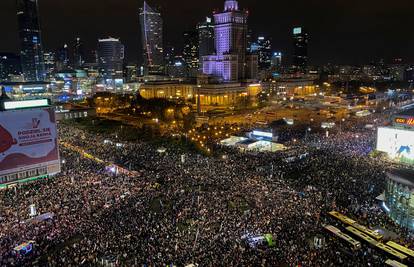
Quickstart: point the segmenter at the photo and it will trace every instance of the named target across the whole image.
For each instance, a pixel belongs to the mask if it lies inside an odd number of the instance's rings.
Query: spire
[[[151,13],[156,12],[152,9],[154,8],[151,8],[147,2],[148,1],[144,1],[143,9],[144,11],[145,12]]]
[[[239,10],[238,3],[236,0],[226,0],[225,3],[224,11],[237,11]]]

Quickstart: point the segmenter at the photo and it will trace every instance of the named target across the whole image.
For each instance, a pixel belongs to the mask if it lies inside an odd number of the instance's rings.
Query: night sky
[[[309,49],[311,63],[316,64],[334,63],[349,64],[367,63],[382,58],[389,60],[399,56],[406,62],[414,62],[414,36],[412,15],[414,8],[414,1],[410,0],[303,0],[240,0],[238,5],[250,11],[249,26],[255,34],[262,34],[272,37],[274,50],[290,54],[292,44],[291,35],[291,28],[296,25],[302,25],[308,28],[311,38]],[[83,39],[88,50],[94,49],[98,38],[110,36],[119,37],[126,47],[128,62],[136,62],[141,52],[138,10],[143,0],[39,0],[44,46],[45,50],[54,50],[65,43],[71,44],[77,35]],[[224,0],[148,0],[150,5],[160,7],[164,20],[164,32],[165,42],[178,47],[182,45],[182,31],[194,28],[196,24],[215,9],[223,9]],[[15,0],[0,0],[0,31],[2,35],[0,42],[0,52],[18,52],[18,43]]]

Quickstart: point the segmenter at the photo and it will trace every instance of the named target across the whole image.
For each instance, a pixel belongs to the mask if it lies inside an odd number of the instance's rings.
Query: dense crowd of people
[[[53,178],[24,185],[0,192],[0,266],[32,265],[43,266],[88,266],[107,261],[123,266],[156,266],[197,264],[201,266],[383,266],[386,256],[365,247],[359,253],[347,250],[340,241],[333,240],[323,229],[322,224],[333,223],[326,212],[335,209],[356,219],[370,227],[387,227],[400,234],[402,230],[392,223],[377,205],[375,198],[384,191],[386,166],[380,160],[366,156],[374,147],[375,131],[365,127],[365,120],[348,120],[344,126],[327,137],[324,132],[312,132],[305,138],[295,135],[281,136],[292,149],[284,152],[272,153],[242,153],[232,148],[214,145],[214,156],[206,156],[186,150],[178,145],[166,142],[162,145],[166,150],[147,142],[126,142],[117,138],[117,134],[97,134],[66,124],[58,125],[61,142],[62,173]],[[247,234],[261,235],[269,233],[274,237],[275,247],[250,247],[241,237]],[[37,242],[31,254],[21,257],[14,256],[13,247],[29,240]],[[32,203],[39,214],[51,212],[56,216],[44,221],[30,221],[29,208]],[[102,161],[84,157],[81,152],[64,146],[63,142],[82,149]],[[313,241],[316,236],[326,237],[326,244],[322,247],[315,246]],[[108,167],[110,162],[131,171],[122,173]],[[383,115],[378,114],[370,117],[377,125],[384,123]],[[412,243],[411,236],[403,235],[408,245]]]

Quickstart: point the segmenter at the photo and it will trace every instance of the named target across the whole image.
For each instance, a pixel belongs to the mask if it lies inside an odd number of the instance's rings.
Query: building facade
[[[69,49],[67,44],[65,44],[60,48],[58,49],[57,54],[56,68],[58,72],[59,71],[66,70],[70,68],[70,64]]]
[[[46,79],[48,79],[52,78],[56,70],[56,54],[53,52],[45,52],[44,55],[44,61],[45,67]]]
[[[146,1],[144,1],[144,5],[140,10],[139,15],[141,27],[141,35],[143,51],[144,67],[144,75],[157,75],[164,74],[164,60],[163,37],[163,21],[160,13],[155,10],[148,5]]]
[[[198,70],[199,66],[199,42],[198,37],[199,39],[198,32],[196,31],[187,31],[183,33],[184,40],[183,57],[185,61],[186,66],[188,75],[190,77],[196,77],[197,75]]]
[[[387,182],[385,192],[385,197],[383,206],[391,219],[401,226],[406,228],[410,230],[414,230],[414,171],[410,169],[394,169],[387,173]]]
[[[101,39],[98,42],[99,69],[100,75],[105,84],[112,84],[116,82],[116,80],[123,80],[123,69],[124,51],[124,47],[119,39],[111,38]]]
[[[139,90],[141,96],[146,99],[161,98],[173,100],[191,100],[194,96],[194,85],[168,81],[163,82],[159,81],[155,82],[149,82],[142,84]]]
[[[44,80],[45,76],[43,54],[40,25],[38,14],[38,7],[37,0],[17,0],[17,8],[18,28],[20,40],[21,67],[26,81],[40,81]]]
[[[201,71],[203,64],[203,57],[210,55],[211,55],[215,52],[214,31],[214,25],[211,18],[206,16],[206,20],[202,23],[198,24],[197,28],[198,32],[199,46],[199,64],[200,64],[199,68]]]
[[[292,68],[293,66],[294,71],[302,73],[306,73],[306,70],[308,66],[308,48],[309,36],[306,30],[302,27],[296,27],[293,29],[294,51]]]
[[[259,36],[256,42],[252,43],[250,49],[251,53],[253,53],[258,55],[258,65],[260,70],[266,70],[270,68],[271,67],[272,55],[272,46],[270,38],[267,38],[263,36]]]
[[[79,37],[75,39],[75,40],[73,48],[73,65],[75,69],[83,66],[86,60],[83,42]]]
[[[282,65],[282,53],[280,52],[274,52],[271,59],[271,67],[274,68],[280,68]]]
[[[239,9],[238,2],[233,0],[226,0],[225,3],[223,12],[214,14],[215,28],[215,44],[216,54],[203,57],[203,74],[211,75],[223,80],[225,82],[232,82],[247,79],[254,79],[255,77],[250,76],[253,72],[247,68],[254,66],[252,63],[253,59],[247,53],[247,24],[248,12],[242,11]],[[247,64],[249,60],[251,64]]]

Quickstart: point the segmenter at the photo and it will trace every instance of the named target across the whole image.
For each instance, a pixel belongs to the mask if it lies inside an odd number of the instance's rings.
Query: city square
[[[260,33],[260,14],[254,13],[258,5],[248,1],[222,0],[214,10],[208,10],[204,4],[193,3],[187,10],[202,9],[206,16],[195,25],[188,14],[181,14],[192,28],[176,38],[165,32],[174,28],[171,17],[176,7],[184,8],[185,0],[172,7],[165,1],[146,1],[117,3],[127,9],[133,4],[136,22],[140,29],[140,60],[131,59],[128,38],[106,33],[97,38],[74,33],[74,42],[53,48],[48,15],[41,19],[40,14],[50,14],[51,1],[17,0],[17,5],[3,4],[9,13],[17,11],[17,33],[19,57],[0,46],[0,266],[333,266],[414,266],[414,73],[409,52],[403,59],[373,51],[370,57],[384,56],[388,59],[372,63],[338,60],[334,65],[321,59],[326,52],[318,53],[312,36],[320,34],[318,30],[289,20],[289,48],[267,34]]]

